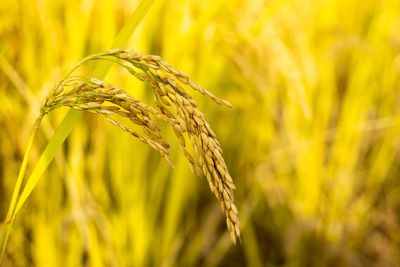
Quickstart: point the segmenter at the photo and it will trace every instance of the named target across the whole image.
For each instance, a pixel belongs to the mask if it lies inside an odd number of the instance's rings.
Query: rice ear
[[[171,126],[180,143],[181,149],[189,164],[190,169],[194,172],[201,172],[207,179],[211,190],[218,200],[226,217],[227,226],[234,244],[240,236],[238,211],[234,203],[233,190],[236,188],[223,158],[220,144],[204,115],[198,108],[197,104],[186,90],[186,86],[204,95],[210,97],[214,102],[231,108],[232,106],[228,101],[218,98],[210,92],[202,88],[181,71],[175,69],[169,64],[163,61],[159,56],[147,55],[131,50],[114,49],[102,54],[97,59],[104,59],[111,57],[122,62],[121,66],[127,69],[133,77],[148,84],[152,89],[156,103],[156,107],[152,107],[136,99],[120,88],[93,77],[68,77],[61,81],[53,92],[49,94],[41,109],[42,116],[62,106],[67,106],[74,109],[87,111],[103,116],[112,124],[160,152],[167,162],[172,165],[169,156],[169,143],[161,136],[161,131],[157,125],[155,118],[160,119]],[[118,121],[116,117],[125,117],[138,126],[143,130],[143,135]],[[185,134],[189,137],[195,152],[195,158],[186,150]]]

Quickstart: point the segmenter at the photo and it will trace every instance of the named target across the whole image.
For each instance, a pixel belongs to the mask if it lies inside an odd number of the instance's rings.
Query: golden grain
[[[158,150],[169,164],[169,145],[163,138],[154,118],[160,119],[171,126],[180,143],[181,149],[189,164],[190,169],[195,173],[202,173],[207,179],[211,191],[219,201],[222,209],[226,216],[228,230],[234,243],[240,237],[238,211],[234,203],[233,191],[235,187],[222,155],[222,151],[219,141],[196,103],[185,89],[186,86],[212,99],[215,103],[229,107],[233,107],[228,101],[221,99],[199,86],[184,73],[174,68],[159,57],[154,55],[145,55],[139,52],[131,50],[111,49],[107,53],[99,54],[98,59],[110,59],[116,61],[138,80],[143,81],[153,89],[156,108],[149,106],[133,97],[117,86],[108,84],[96,78],[72,77],[65,78],[53,91],[45,101],[41,109],[41,117],[60,106],[66,106],[79,110],[83,110],[98,114],[106,117],[107,121],[138,139],[142,142]],[[142,129],[143,135],[122,124],[115,118],[119,116],[127,118]],[[192,155],[186,148],[185,135],[191,141],[197,160],[197,164]]]

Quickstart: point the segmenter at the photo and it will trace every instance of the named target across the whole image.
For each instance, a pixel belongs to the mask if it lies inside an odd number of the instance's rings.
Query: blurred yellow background
[[[160,56],[177,68],[189,74],[195,82],[235,105],[233,110],[225,109],[192,92],[221,143],[225,159],[237,187],[235,195],[241,221],[242,243],[234,247],[225,226],[225,218],[205,179],[192,174],[177,142],[167,130],[167,139],[172,143],[172,159],[175,166],[172,170],[155,151],[93,114],[85,114],[73,130],[16,219],[1,266],[289,266],[392,266],[400,266],[400,4],[398,0],[351,1],[339,0],[201,1],[179,0],[156,0],[136,31],[130,37],[128,48]],[[91,1],[1,0],[0,8],[0,231],[4,230],[7,210],[31,130],[43,99],[68,70],[85,56],[110,49],[118,33],[141,1]],[[27,170],[29,174],[66,112],[64,107],[45,118],[34,143]],[[112,68],[105,80],[117,84],[136,97],[148,103],[152,101],[148,89],[117,68]],[[88,63],[80,71],[90,70],[95,65]]]

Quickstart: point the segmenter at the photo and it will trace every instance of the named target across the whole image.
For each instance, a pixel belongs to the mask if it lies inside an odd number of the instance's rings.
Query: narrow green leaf
[[[127,22],[121,30],[115,40],[113,44],[113,48],[124,48],[128,42],[131,36],[150,9],[155,0],[143,0],[135,10]],[[101,64],[98,64],[93,74],[97,77],[100,78],[106,77],[105,76],[113,63],[111,62],[101,62]]]
[[[76,122],[78,121],[81,116],[81,112],[74,110],[70,110],[60,126],[57,129],[57,130],[45,149],[35,166],[34,170],[30,176],[19,198],[14,212],[14,216],[16,215],[31,193],[38,182],[40,178],[47,168],[61,146],[71,131]]]
[[[11,231],[14,218],[25,202],[39,181],[41,177],[51,162],[76,123],[78,122],[82,113],[71,109],[66,115],[60,125],[56,130],[53,137],[49,141],[46,148],[41,155],[31,174],[28,179],[26,184],[19,198],[18,196],[26,169],[26,167],[30,152],[34,139],[36,131],[33,133],[28,143],[28,145],[20,170],[16,183],[6,219],[6,225],[5,229],[0,229],[2,231],[1,235],[0,244],[1,249],[0,254],[0,263],[3,256],[8,238]],[[143,0],[135,10],[128,21],[121,30],[113,43],[113,47],[117,47],[121,48],[125,47],[128,42],[130,37],[148,12],[155,0]],[[106,75],[112,64],[112,63],[101,60],[93,72],[93,76],[100,78],[102,78]]]
[[[74,110],[70,110],[65,117],[61,124],[56,130],[54,135],[48,144],[31,174],[23,191],[18,201],[13,217],[15,216],[27,199],[43,174],[66,138],[80,117],[80,112]],[[130,37],[143,18],[147,13],[155,0],[143,0],[132,15],[129,21],[127,22],[118,35],[114,43],[115,47],[126,45]],[[100,78],[104,77],[110,68],[112,63],[101,61],[97,66],[92,75]]]

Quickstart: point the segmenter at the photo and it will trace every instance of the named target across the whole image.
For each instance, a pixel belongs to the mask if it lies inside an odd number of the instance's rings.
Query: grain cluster
[[[233,191],[235,186],[226,166],[220,144],[204,115],[198,108],[197,104],[185,88],[190,88],[210,98],[217,103],[231,108],[231,103],[217,97],[194,82],[184,73],[174,68],[159,57],[154,55],[148,55],[132,50],[113,49],[107,52],[92,56],[89,60],[111,60],[123,67],[137,79],[147,84],[153,91],[155,102],[155,107],[146,104],[130,95],[123,89],[92,77],[70,76],[65,78],[58,84],[47,98],[41,109],[41,117],[62,105],[75,109],[96,113],[104,117],[111,123],[122,130],[127,132],[144,143],[159,151],[169,164],[169,143],[162,137],[160,128],[156,124],[156,119],[164,121],[171,126],[180,143],[181,150],[186,158],[192,171],[196,173],[202,173],[207,179],[210,189],[219,201],[222,209],[225,213],[227,226],[233,242],[240,238],[238,211],[234,203]],[[141,134],[118,121],[118,116],[126,118],[143,130]],[[194,155],[187,150],[187,141],[190,141]]]

